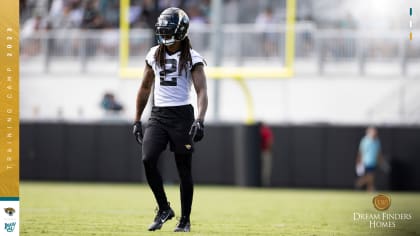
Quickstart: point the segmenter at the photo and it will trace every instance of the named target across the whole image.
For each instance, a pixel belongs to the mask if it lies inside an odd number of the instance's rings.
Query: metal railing
[[[400,74],[405,75],[407,71],[407,67],[410,62],[420,59],[420,41],[409,41],[405,31],[372,32],[352,30],[320,30],[310,23],[303,23],[295,25],[295,61],[307,61],[316,65],[317,70],[313,72],[320,74],[327,73],[325,65],[346,62],[351,62],[359,65],[354,69],[361,75],[365,74],[370,62],[390,63],[399,67]],[[87,68],[90,62],[105,59],[111,59],[114,63],[118,63],[119,47],[119,30],[56,30],[52,31],[38,32],[28,37],[21,39],[21,64],[23,68],[32,63],[37,63],[42,66],[42,72],[49,72],[56,61],[65,60],[78,61],[81,67],[73,69],[83,72],[93,72]],[[221,60],[223,65],[246,65],[265,66],[269,64],[281,66],[284,60],[285,44],[285,33],[286,29],[284,25],[268,25],[263,27],[251,24],[243,25],[223,25],[223,58],[214,58],[208,57],[212,52],[210,40],[211,28],[204,26],[200,27],[192,25],[189,35],[194,48],[206,57],[210,64],[216,60]],[[130,64],[143,63],[145,54],[154,43],[153,31],[146,29],[132,29],[130,33]]]

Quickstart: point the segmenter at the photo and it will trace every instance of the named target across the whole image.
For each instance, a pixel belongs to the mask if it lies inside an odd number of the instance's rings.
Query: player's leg
[[[375,190],[374,185],[374,173],[372,172],[370,172],[366,175],[366,179],[367,191],[372,192]]]
[[[180,189],[181,207],[182,215],[180,221],[175,230],[177,232],[186,232],[190,231],[190,217],[193,194],[193,182],[191,170],[192,168],[192,154],[194,149],[192,139],[189,133],[189,131],[194,120],[194,113],[192,105],[178,107],[176,111],[177,115],[177,120],[174,126],[168,131],[169,135],[170,148],[175,154],[175,159],[180,180]]]
[[[362,175],[364,176],[360,176],[357,180],[356,183],[356,187],[357,189],[361,189],[366,183],[367,179],[366,175]]]
[[[151,124],[146,128],[143,140],[142,151],[142,158],[146,175],[147,181],[151,189],[158,204],[159,209],[153,223],[149,228],[149,230],[153,231],[162,227],[163,223],[172,218],[173,218],[174,214],[173,210],[170,207],[164,190],[162,178],[160,174],[157,166],[158,160],[160,155],[166,147],[168,140],[168,135],[165,129],[155,124]]]
[[[367,191],[372,192],[374,191],[374,179],[375,167],[370,166],[366,166],[365,169],[366,174],[365,175],[365,182]]]
[[[175,231],[190,231],[190,217],[191,209],[193,198],[193,192],[194,190],[192,174],[192,156],[191,152],[186,154],[175,154],[176,164],[180,180],[180,187],[181,209],[181,218],[179,223]]]
[[[269,187],[271,184],[271,175],[272,163],[272,159],[271,152],[268,150],[264,150],[261,155],[262,161],[262,169],[261,173],[262,177],[262,185],[265,187]]]

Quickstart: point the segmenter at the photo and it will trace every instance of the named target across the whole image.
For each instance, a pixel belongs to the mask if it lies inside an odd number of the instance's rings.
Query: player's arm
[[[137,94],[136,105],[136,112],[134,120],[133,129],[133,133],[135,137],[137,142],[142,145],[143,139],[142,125],[140,120],[145,107],[146,107],[149,96],[151,91],[152,85],[154,81],[154,73],[152,67],[150,66],[146,63],[145,69],[144,72],[143,80]]]
[[[358,148],[357,154],[356,157],[356,165],[360,164],[362,160],[361,152],[362,146],[362,142],[364,141],[360,141]]]
[[[140,121],[143,112],[145,107],[146,107],[147,103],[151,90],[154,80],[154,72],[151,66],[146,63],[144,71],[143,78],[142,82],[137,94],[136,105],[136,110],[134,122]]]
[[[197,120],[204,122],[204,120],[208,105],[208,100],[207,91],[206,78],[203,65],[199,64],[200,65],[195,65],[191,73],[192,73],[192,78],[194,87],[197,94],[197,99],[198,115]]]
[[[208,103],[207,91],[206,78],[202,64],[196,64],[191,71],[192,75],[192,78],[195,90],[197,94],[197,100],[198,114],[197,118],[193,123],[189,132],[192,137],[193,141],[196,142],[201,141],[204,136],[204,120],[207,109]]]

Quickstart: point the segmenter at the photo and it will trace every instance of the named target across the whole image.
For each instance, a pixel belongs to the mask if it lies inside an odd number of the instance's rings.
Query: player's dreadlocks
[[[179,68],[179,73],[180,73],[184,70],[188,71],[188,62],[191,66],[192,64],[192,60],[190,50],[192,47],[188,36],[181,41],[180,51],[181,51],[178,68]],[[165,45],[161,44],[160,44],[154,55],[155,59],[158,63],[159,67],[164,68],[165,68]]]

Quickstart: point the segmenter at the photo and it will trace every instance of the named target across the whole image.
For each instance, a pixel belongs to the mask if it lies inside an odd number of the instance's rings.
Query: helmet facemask
[[[158,23],[156,29],[156,34],[157,40],[159,44],[163,44],[167,46],[173,45],[175,42],[176,41],[175,36],[176,26],[160,26],[158,25],[163,25]]]

